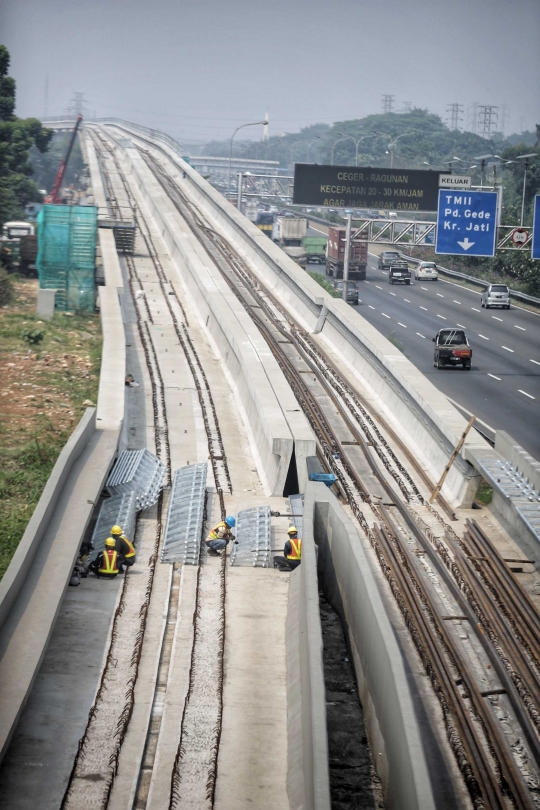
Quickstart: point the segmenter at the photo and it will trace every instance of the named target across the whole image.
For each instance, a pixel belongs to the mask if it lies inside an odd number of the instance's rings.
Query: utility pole
[[[382,96],[383,114],[392,112],[395,98],[395,96],[390,94],[383,94]]]
[[[483,138],[490,139],[492,133],[495,129],[497,124],[499,107],[494,105],[478,105],[478,117],[479,133]]]
[[[347,294],[349,271],[350,245],[351,241],[352,219],[352,211],[347,214],[346,234],[345,239],[344,263],[343,274],[343,288],[342,297],[345,302],[347,302]]]
[[[463,114],[464,106],[460,104],[456,103],[451,103],[447,108],[448,117],[449,122],[449,126],[451,130],[460,130],[460,122],[463,122]]]
[[[49,78],[47,73],[45,78],[44,99],[44,118],[48,118],[48,104],[49,82]]]

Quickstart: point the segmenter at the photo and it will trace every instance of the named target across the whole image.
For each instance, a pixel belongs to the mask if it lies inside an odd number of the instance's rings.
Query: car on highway
[[[358,305],[359,301],[359,293],[358,284],[353,281],[347,281],[347,303],[354,305]],[[333,285],[336,290],[342,295],[343,293],[343,280],[336,280]]]
[[[472,358],[472,349],[468,341],[465,331],[460,328],[447,328],[440,329],[433,341],[435,343],[434,354],[434,366],[439,369],[448,365],[456,366],[460,365],[466,370],[470,370]]]
[[[424,279],[429,280],[438,281],[438,270],[436,264],[433,262],[425,261],[421,261],[416,267],[414,271],[414,276],[416,280]]]
[[[400,260],[400,254],[396,251],[383,251],[380,255],[378,261],[378,270],[385,270],[389,269],[392,264]]]
[[[409,286],[411,282],[411,273],[407,261],[403,260],[393,261],[389,269],[388,276],[389,284],[404,283]]]
[[[481,306],[487,308],[495,306],[499,306],[503,308],[510,309],[510,295],[508,286],[503,284],[490,284],[482,294],[481,299]]]

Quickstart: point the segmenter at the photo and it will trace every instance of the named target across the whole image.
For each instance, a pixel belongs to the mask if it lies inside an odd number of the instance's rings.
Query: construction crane
[[[60,204],[61,201],[59,195],[60,190],[68,163],[73,147],[77,133],[83,117],[79,114],[76,121],[65,158],[60,163],[55,179],[51,193],[46,197],[45,202],[48,204]]]

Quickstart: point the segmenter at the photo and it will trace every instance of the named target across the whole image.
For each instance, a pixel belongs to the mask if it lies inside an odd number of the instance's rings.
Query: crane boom
[[[77,133],[82,120],[82,115],[78,114],[65,158],[61,160],[50,195],[47,196],[45,202],[49,204],[59,204],[60,202],[59,194],[67,166],[73,147]]]

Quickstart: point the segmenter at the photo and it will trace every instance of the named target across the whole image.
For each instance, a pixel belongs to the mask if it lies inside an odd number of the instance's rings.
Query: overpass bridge
[[[49,490],[40,504],[41,535],[34,524],[0,594],[2,667],[0,799],[3,807],[84,808],[328,808],[339,790],[370,806],[394,808],[473,807],[533,807],[539,769],[537,661],[540,656],[535,528],[522,509],[535,501],[535,463],[510,444],[499,453],[481,435],[469,433],[435,503],[429,498],[468,422],[436,387],[361,314],[330,296],[185,162],[180,145],[167,136],[122,121],[87,124],[83,143],[96,206],[115,220],[137,218],[136,251],[118,256],[111,230],[98,233],[106,280],[99,296],[105,343],[97,418],[110,439],[92,481],[79,477],[91,468],[83,462],[69,489],[66,453],[57,470],[56,503]],[[135,535],[137,562],[120,584],[89,579],[63,599],[71,567],[116,447],[151,450],[166,468],[165,487],[156,505],[140,512]],[[268,559],[282,548],[290,521],[302,519],[302,565],[290,573],[262,565],[237,565],[243,554],[207,558],[204,543],[195,557],[160,563],[171,517],[174,475],[206,463],[204,534],[223,516],[257,508],[267,515]],[[480,475],[489,476],[499,502],[497,510],[471,509]],[[61,532],[59,508],[80,509],[88,502],[75,536]],[[41,574],[61,547],[68,561],[51,585]],[[332,489],[308,479],[314,463],[336,479]],[[91,435],[85,421],[74,441],[85,448]],[[141,381],[138,389],[124,388],[126,367]],[[346,636],[331,646],[341,620]],[[247,546],[247,559],[259,560],[257,547]],[[29,615],[41,623],[29,637]],[[528,463],[528,490],[519,488]]]

